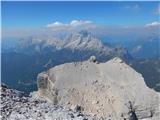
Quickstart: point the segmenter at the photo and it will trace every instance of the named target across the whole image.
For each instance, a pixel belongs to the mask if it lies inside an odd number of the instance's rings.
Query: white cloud
[[[130,10],[137,11],[141,9],[140,5],[136,4],[132,5],[127,5],[123,8]]]
[[[47,25],[47,27],[61,27],[66,26],[66,25],[60,22],[57,21],[53,23]]]
[[[57,21],[53,23],[47,25],[47,27],[54,28],[61,28],[72,27],[83,26],[87,25],[91,25],[93,23],[91,21],[77,20],[72,20],[71,22],[67,24]]]
[[[148,35],[152,31],[153,33],[153,31],[157,33],[157,27],[155,30],[155,27],[150,27],[151,26],[160,26],[160,22],[155,22],[151,23],[141,26],[122,26],[102,25],[96,24],[90,21],[86,20],[72,20],[71,22],[67,23],[56,21],[50,24],[46,25],[46,27],[31,29],[22,28],[20,29],[3,29],[2,32],[2,36],[5,37],[16,37],[35,36],[49,36],[51,37],[56,36],[60,36],[60,38],[63,38],[65,36],[71,34],[69,33],[77,32],[83,30],[87,30],[92,33],[96,36],[103,38],[103,36],[107,36],[109,35],[113,37],[115,37],[115,39],[120,39],[122,35],[127,36],[127,35],[129,36],[133,34],[136,34],[142,36]],[[147,27],[149,26],[149,29],[146,29],[146,25]],[[20,33],[22,34],[19,34]]]
[[[149,23],[144,26],[148,27],[160,27],[160,22],[156,21],[155,22]]]
[[[70,22],[70,25],[73,26],[78,26],[91,24],[93,23],[90,21],[86,21],[78,20],[74,20]]]

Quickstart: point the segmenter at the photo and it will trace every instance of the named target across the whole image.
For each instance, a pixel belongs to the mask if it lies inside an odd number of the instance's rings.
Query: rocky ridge
[[[95,57],[91,57],[88,61],[80,62],[68,63],[60,65],[50,69],[46,72],[40,73],[38,76],[38,92],[33,95],[36,98],[42,98],[50,102],[55,104],[66,105],[70,107],[77,105],[82,106],[83,110],[83,113],[91,114],[91,115],[99,117],[110,117],[114,120],[122,120],[126,119],[133,120],[141,119],[146,120],[156,120],[159,118],[160,110],[159,111],[160,103],[160,95],[153,90],[147,87],[141,74],[138,73],[119,58],[114,58],[107,62],[103,63],[98,63]]]
[[[21,92],[16,90],[10,89],[6,86],[2,84],[0,90],[1,88],[1,107],[0,105],[1,113],[0,118],[4,120],[70,120],[159,120],[160,116],[160,94],[148,88],[145,84],[142,76],[133,69],[124,63],[124,61],[119,58],[115,58],[109,61],[104,63],[99,63],[93,55],[88,61],[80,62],[68,63],[57,66],[49,70],[38,75],[38,91],[31,94],[31,96],[26,96]]]

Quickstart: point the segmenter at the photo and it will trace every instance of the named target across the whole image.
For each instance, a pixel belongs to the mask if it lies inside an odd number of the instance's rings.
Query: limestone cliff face
[[[49,101],[55,104],[67,105],[70,106],[79,105],[83,108],[83,112],[94,115],[96,115],[99,117],[111,116],[113,119],[118,120],[124,119],[124,118],[132,120],[141,119],[153,119],[158,120],[160,112],[159,108],[160,106],[160,95],[153,90],[147,87],[141,74],[137,73],[136,71],[126,64],[119,58],[115,58],[109,61],[104,63],[100,63],[96,62],[96,58],[92,57],[87,61],[82,62],[70,63],[63,64],[50,69],[46,72],[40,73],[38,76],[38,91],[36,95]]]

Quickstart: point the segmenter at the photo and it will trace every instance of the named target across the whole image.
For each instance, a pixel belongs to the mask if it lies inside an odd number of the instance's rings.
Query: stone
[[[90,62],[94,62],[95,63],[97,61],[95,56],[91,56],[89,60]]]
[[[98,104],[99,102],[100,101],[93,100],[92,102],[93,106],[94,104]]]
[[[74,109],[76,112],[81,112],[82,108],[81,106],[77,105],[76,106]]]

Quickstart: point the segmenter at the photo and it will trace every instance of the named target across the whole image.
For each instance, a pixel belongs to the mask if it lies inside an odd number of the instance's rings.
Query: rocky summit
[[[138,73],[119,58],[115,58],[108,61],[104,63],[100,63],[97,61],[95,56],[91,56],[89,60],[82,62],[67,63],[57,66],[39,74],[37,80],[38,90],[30,94],[30,96],[25,96],[24,93],[9,88],[5,85],[1,84],[1,107],[0,105],[1,113],[0,118],[3,120],[69,120],[160,120],[160,94],[151,89],[147,87],[141,74]]]
[[[40,73],[38,76],[38,91],[33,94],[33,98],[37,98],[45,100],[53,104],[67,106],[71,108],[76,105],[80,106],[83,113],[98,117],[99,118],[103,117],[104,118],[109,117],[113,120],[158,120],[160,116],[160,94],[151,89],[147,87],[141,74],[137,72],[129,66],[122,60],[119,58],[115,58],[103,63],[98,63],[93,55],[89,60],[82,62],[66,63],[52,68],[45,72]]]

